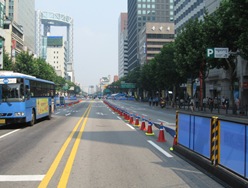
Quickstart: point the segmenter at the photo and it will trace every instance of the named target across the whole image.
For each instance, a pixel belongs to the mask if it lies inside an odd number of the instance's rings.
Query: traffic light
[[[0,69],[3,69],[3,41],[4,40],[0,39]]]

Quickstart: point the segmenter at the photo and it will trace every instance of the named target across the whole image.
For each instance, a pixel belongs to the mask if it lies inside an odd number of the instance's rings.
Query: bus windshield
[[[24,101],[24,88],[23,84],[17,83],[13,83],[15,84],[0,84],[0,101],[3,102],[17,102]]]

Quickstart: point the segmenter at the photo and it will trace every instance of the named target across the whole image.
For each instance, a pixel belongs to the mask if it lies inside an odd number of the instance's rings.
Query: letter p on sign
[[[214,48],[207,48],[207,58],[214,58]]]

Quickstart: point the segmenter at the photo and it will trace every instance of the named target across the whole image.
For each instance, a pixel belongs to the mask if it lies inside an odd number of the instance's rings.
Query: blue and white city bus
[[[27,123],[30,125],[34,125],[37,119],[47,117],[47,119],[51,119],[52,110],[54,109],[52,105],[54,105],[53,101],[55,94],[55,86],[54,82],[49,81],[37,78],[32,76],[14,72],[8,71],[0,71],[0,125],[6,124],[19,123]]]

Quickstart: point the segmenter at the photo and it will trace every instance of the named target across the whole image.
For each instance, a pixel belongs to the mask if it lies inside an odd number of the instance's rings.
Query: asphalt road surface
[[[100,100],[93,101],[84,101],[76,105],[69,107],[57,109],[50,121],[46,120],[38,121],[35,125],[31,127],[23,125],[13,125],[0,127],[0,187],[7,188],[59,187],[82,188],[107,188],[105,187],[122,188],[132,187],[141,188],[184,188],[188,187],[213,188],[224,187],[223,184],[201,170],[196,168],[182,158],[169,150],[172,144],[172,140],[166,135],[167,142],[157,142],[157,129],[154,136],[148,136],[136,126],[129,124],[110,109]],[[173,127],[173,112],[166,117],[159,111],[151,111],[152,117],[157,120],[162,119]],[[143,111],[145,107],[139,106],[132,106],[133,111],[139,110]],[[144,115],[148,115],[149,110],[145,110]],[[131,108],[130,104],[126,106]]]

